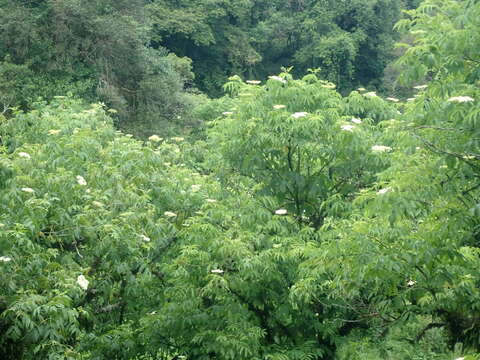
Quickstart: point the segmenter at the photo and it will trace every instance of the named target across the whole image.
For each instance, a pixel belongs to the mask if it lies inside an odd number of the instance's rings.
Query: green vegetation
[[[281,66],[294,66],[296,75],[304,74],[308,68],[321,68],[323,78],[333,81],[343,90],[350,90],[359,84],[378,86],[385,66],[389,62],[394,37],[393,26],[400,17],[401,2],[392,0],[319,1],[253,0],[238,1],[234,0],[191,0],[187,1],[157,0],[151,4],[154,27],[159,37],[155,42],[192,59],[199,87],[212,95],[219,95],[219,89],[232,73],[251,78],[262,78],[280,71]]]
[[[0,0],[0,55],[0,100],[4,108],[0,118],[0,358],[7,360],[60,359],[191,360],[417,359],[480,360],[480,2],[472,0],[432,0],[404,5],[409,8],[393,30],[388,25],[399,17],[391,1],[306,2],[256,1],[151,1],[20,1]],[[397,62],[402,90],[416,95],[405,101],[362,88],[347,92],[354,84],[379,84],[393,37],[405,39],[403,55]],[[298,42],[294,52],[272,40],[272,47],[302,65],[267,77],[268,70],[280,64],[261,53],[269,37],[251,37],[261,29],[273,37],[275,26],[289,30],[288,21]],[[223,98],[209,99],[193,88],[192,63],[202,89],[216,89],[221,78],[228,77]],[[353,32],[339,26],[350,21],[364,24]],[[301,60],[309,50],[318,55],[313,64]],[[170,44],[179,55],[189,55],[194,61],[163,50]],[[258,73],[265,80],[243,80]],[[386,12],[372,23],[376,11]],[[365,61],[377,71],[361,68]],[[382,32],[368,33],[381,24]]]
[[[150,40],[151,24],[142,0],[107,0],[27,1],[1,0],[0,5],[0,74],[2,81],[0,88],[0,106],[26,108],[40,97],[49,100],[54,96],[69,93],[89,101],[103,101],[117,110],[118,119],[125,128],[140,124],[145,128],[161,129],[168,133],[169,119],[183,117],[196,102],[195,97],[183,90],[193,79],[190,60],[171,55],[163,48],[154,49],[146,45]],[[184,119],[183,126],[189,125],[189,119]]]

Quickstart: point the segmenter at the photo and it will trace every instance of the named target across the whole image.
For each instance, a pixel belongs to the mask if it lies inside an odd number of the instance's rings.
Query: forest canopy
[[[408,359],[480,360],[480,5],[476,0],[428,0],[404,3],[385,0],[326,1],[81,1],[24,1],[0,0],[0,346],[0,359],[239,360]],[[392,84],[384,70],[400,74]]]

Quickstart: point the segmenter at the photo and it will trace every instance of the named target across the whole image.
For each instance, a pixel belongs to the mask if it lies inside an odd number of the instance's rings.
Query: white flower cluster
[[[198,192],[200,190],[201,186],[202,185],[194,184],[192,185],[191,186],[191,191],[194,192]]]
[[[342,130],[350,132],[354,132],[353,131],[355,128],[355,126],[348,124],[344,124],[346,125],[342,125],[341,128]]]
[[[450,102],[457,102],[461,103],[468,102],[472,102],[475,100],[471,97],[467,96],[458,96],[456,97],[452,97],[447,100]]]
[[[162,138],[157,135],[153,135],[149,137],[148,140],[152,142],[159,142],[163,140]]]
[[[86,180],[81,176],[79,175],[76,176],[77,183],[81,186],[86,186],[87,184]]]
[[[379,195],[383,195],[392,190],[390,189],[392,188],[388,187],[386,188],[381,189],[376,193]]]
[[[373,146],[372,146],[371,150],[375,152],[384,152],[391,151],[392,149],[391,147],[382,145],[375,145]]]
[[[323,88],[331,89],[335,89],[336,87],[336,85],[332,83],[329,83],[321,85]]]
[[[399,99],[392,97],[387,97],[386,100],[393,102],[399,102]]]
[[[288,82],[284,79],[278,76],[274,76],[276,75],[272,76],[269,76],[269,79],[271,79],[285,84],[286,83]]]
[[[86,279],[84,275],[79,275],[77,278],[77,283],[83,290],[87,290],[89,285],[89,281]]]
[[[292,117],[297,119],[303,117],[307,116],[309,114],[306,112],[297,112],[291,115]]]

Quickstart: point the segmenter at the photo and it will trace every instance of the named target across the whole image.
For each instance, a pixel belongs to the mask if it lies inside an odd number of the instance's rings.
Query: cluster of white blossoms
[[[159,142],[163,140],[164,139],[160,137],[157,135],[151,135],[148,139],[149,141],[154,142]]]
[[[269,79],[271,79],[285,84],[286,83],[288,82],[284,79],[278,76],[274,76],[276,75],[272,76],[269,76]]]
[[[200,190],[201,186],[202,185],[194,184],[192,185],[191,186],[191,191],[194,192],[198,192]]]
[[[140,237],[141,237],[143,241],[148,242],[152,241],[151,240],[148,236],[142,234]]]
[[[306,112],[297,112],[295,113],[294,113],[291,115],[292,117],[297,119],[303,117],[307,116],[309,114]]]
[[[12,259],[10,257],[6,256],[0,256],[0,262],[10,262]]]
[[[275,214],[278,215],[285,215],[287,214],[287,210],[282,208],[283,209],[279,209],[275,211]]]
[[[424,30],[411,30],[410,33],[414,35],[419,35],[424,34],[427,32]]]
[[[336,85],[332,83],[329,83],[321,85],[323,88],[331,89],[335,89],[336,87]]]
[[[366,91],[366,89],[362,87],[358,88],[357,90],[361,92]]]
[[[225,272],[224,271],[220,269],[215,269],[211,270],[211,273],[217,274],[221,274]]]
[[[29,193],[33,193],[35,192],[32,188],[26,187],[22,188],[21,187],[21,191]]]
[[[346,131],[353,132],[353,131],[355,128],[355,126],[348,124],[344,124],[346,125],[342,125],[341,128],[342,130]]]
[[[413,89],[420,90],[424,89],[428,87],[428,85],[418,85],[413,87],[415,88]]]
[[[87,290],[88,288],[89,282],[85,277],[84,275],[79,275],[77,278],[77,283],[83,290]]]
[[[257,85],[261,83],[261,81],[257,80],[247,80],[246,83],[254,85]]]
[[[375,145],[371,147],[371,150],[375,152],[382,152],[391,151],[392,149],[391,147],[382,145]]]
[[[62,130],[52,129],[48,131],[48,134],[51,135],[58,135],[61,131]]]
[[[399,99],[392,97],[387,97],[386,100],[393,102],[399,102]]]
[[[279,109],[283,109],[287,107],[286,106],[281,104],[277,104],[279,105],[274,105],[273,108],[277,110]]]
[[[30,154],[29,154],[25,152],[20,152],[19,151],[18,156],[24,158],[29,159],[31,158]]]
[[[377,97],[378,95],[374,92],[369,92],[362,95],[365,95],[363,96],[370,97]]]
[[[461,103],[466,102],[472,102],[475,100],[471,97],[467,96],[458,96],[456,97],[452,97],[447,100],[450,102],[457,102]]]
[[[378,195],[382,195],[392,190],[390,189],[392,188],[388,187],[386,188],[380,189],[377,193]]]
[[[86,186],[87,184],[86,180],[80,175],[77,175],[76,177],[77,183],[81,186]]]
[[[223,112],[222,115],[228,116],[226,115],[231,115],[234,113],[230,111],[225,111],[227,112]]]
[[[361,119],[360,119],[353,117],[351,118],[351,122],[352,122],[356,124],[360,124],[362,123]]]
[[[176,213],[169,211],[165,211],[164,214],[165,216],[170,217],[176,217],[177,215]]]
[[[412,286],[416,284],[416,281],[411,280],[410,279],[407,283],[408,286]]]

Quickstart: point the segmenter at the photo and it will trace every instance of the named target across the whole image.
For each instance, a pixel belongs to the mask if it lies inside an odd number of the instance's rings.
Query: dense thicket
[[[113,1],[107,0],[26,1],[4,0],[0,2],[0,112],[16,106],[25,109],[40,97],[49,100],[54,96],[71,93],[90,102],[102,101],[116,110],[122,128],[143,136],[153,131],[167,133],[196,124],[196,115],[192,110],[203,98],[192,95],[196,86],[211,96],[223,95],[221,87],[230,75],[238,74],[245,78],[265,78],[269,74],[279,72],[282,66],[293,66],[293,73],[300,77],[310,68],[321,68],[321,77],[335,82],[344,93],[359,85],[381,87],[384,68],[392,60],[392,47],[396,36],[392,26],[400,17],[400,10],[413,4],[390,0],[326,1],[204,1],[180,1],[158,0]]]
[[[23,1],[5,0],[0,3],[0,105],[5,112],[10,107],[20,106],[23,110],[40,97],[48,100],[57,95],[63,95],[69,92],[88,101],[104,101],[117,111],[121,122],[140,123],[147,129],[154,122],[157,129],[168,127],[167,121],[184,115],[194,99],[183,90],[194,79],[190,69],[190,60],[179,58],[162,48],[154,49],[148,45],[150,41],[150,20],[143,0],[125,1],[92,0],[42,1]]]
[[[115,129],[109,108],[102,104],[90,105],[72,97],[56,96],[49,102],[30,103],[31,111],[0,116],[0,359],[142,359],[297,360],[312,359],[407,360],[412,359],[471,360],[480,359],[480,80],[480,3],[472,0],[426,0],[395,27],[412,38],[399,62],[405,82],[427,81],[414,87],[415,96],[404,102],[359,88],[344,96],[314,69],[299,79],[288,69],[263,81],[245,81],[233,75],[224,86],[228,96],[203,104],[196,112],[206,120],[205,133],[190,142],[180,136],[163,137],[154,134],[142,142]],[[11,71],[24,71],[26,66],[10,63]]]
[[[264,78],[270,74],[279,72],[281,67],[294,66],[295,75],[304,74],[308,68],[321,68],[322,77],[335,82],[342,90],[349,90],[361,84],[379,86],[385,66],[391,59],[391,51],[394,40],[393,26],[400,17],[400,8],[406,5],[399,1],[388,0],[322,1],[261,0],[229,1],[188,1],[156,0],[150,7],[156,32],[160,35],[157,42],[177,53],[191,58],[200,88],[211,94],[217,94],[228,76],[238,74],[248,78]]]

